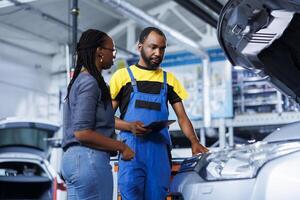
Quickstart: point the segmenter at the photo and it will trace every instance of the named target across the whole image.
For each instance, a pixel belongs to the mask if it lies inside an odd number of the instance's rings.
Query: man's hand
[[[151,130],[144,128],[144,124],[143,123],[139,121],[134,121],[136,122],[130,122],[130,128],[129,128],[132,133],[136,135],[143,135],[149,132]]]
[[[205,153],[209,151],[209,149],[199,143],[199,141],[196,141],[192,142],[192,155],[195,155],[201,153]]]

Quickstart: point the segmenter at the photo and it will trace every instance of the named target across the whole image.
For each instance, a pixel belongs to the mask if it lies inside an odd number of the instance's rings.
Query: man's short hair
[[[160,35],[164,37],[165,38],[166,38],[165,34],[159,29],[155,27],[148,27],[144,29],[143,29],[141,33],[140,34],[139,39],[139,43],[143,43],[148,36],[151,32],[155,32]]]

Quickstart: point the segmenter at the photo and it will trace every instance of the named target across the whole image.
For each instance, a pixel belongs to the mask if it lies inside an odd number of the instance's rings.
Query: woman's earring
[[[103,61],[103,57],[104,56],[100,55],[100,60],[101,64]]]

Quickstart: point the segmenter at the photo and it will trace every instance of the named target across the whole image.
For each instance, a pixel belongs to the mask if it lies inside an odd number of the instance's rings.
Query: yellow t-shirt
[[[121,114],[121,118],[125,115],[129,101],[130,95],[133,90],[130,77],[126,68],[123,68],[114,73],[110,81],[110,88],[111,96],[113,100],[119,101],[119,105]],[[162,87],[163,81],[163,70],[160,68],[156,70],[151,70],[141,66],[133,65],[130,68],[132,72],[137,83],[137,87],[140,92],[154,94],[159,94]],[[188,97],[188,93],[182,85],[171,72],[167,72],[167,100],[171,104],[184,100]]]

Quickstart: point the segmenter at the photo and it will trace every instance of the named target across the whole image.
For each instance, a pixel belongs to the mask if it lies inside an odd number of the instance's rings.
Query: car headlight
[[[296,151],[300,151],[300,142],[271,143],[258,142],[251,145],[244,146],[234,149],[224,150],[210,154],[205,159],[200,161],[206,163],[199,172],[203,179],[214,181],[212,180],[240,179],[249,178],[254,178],[257,174],[259,170],[265,163],[269,161]]]

